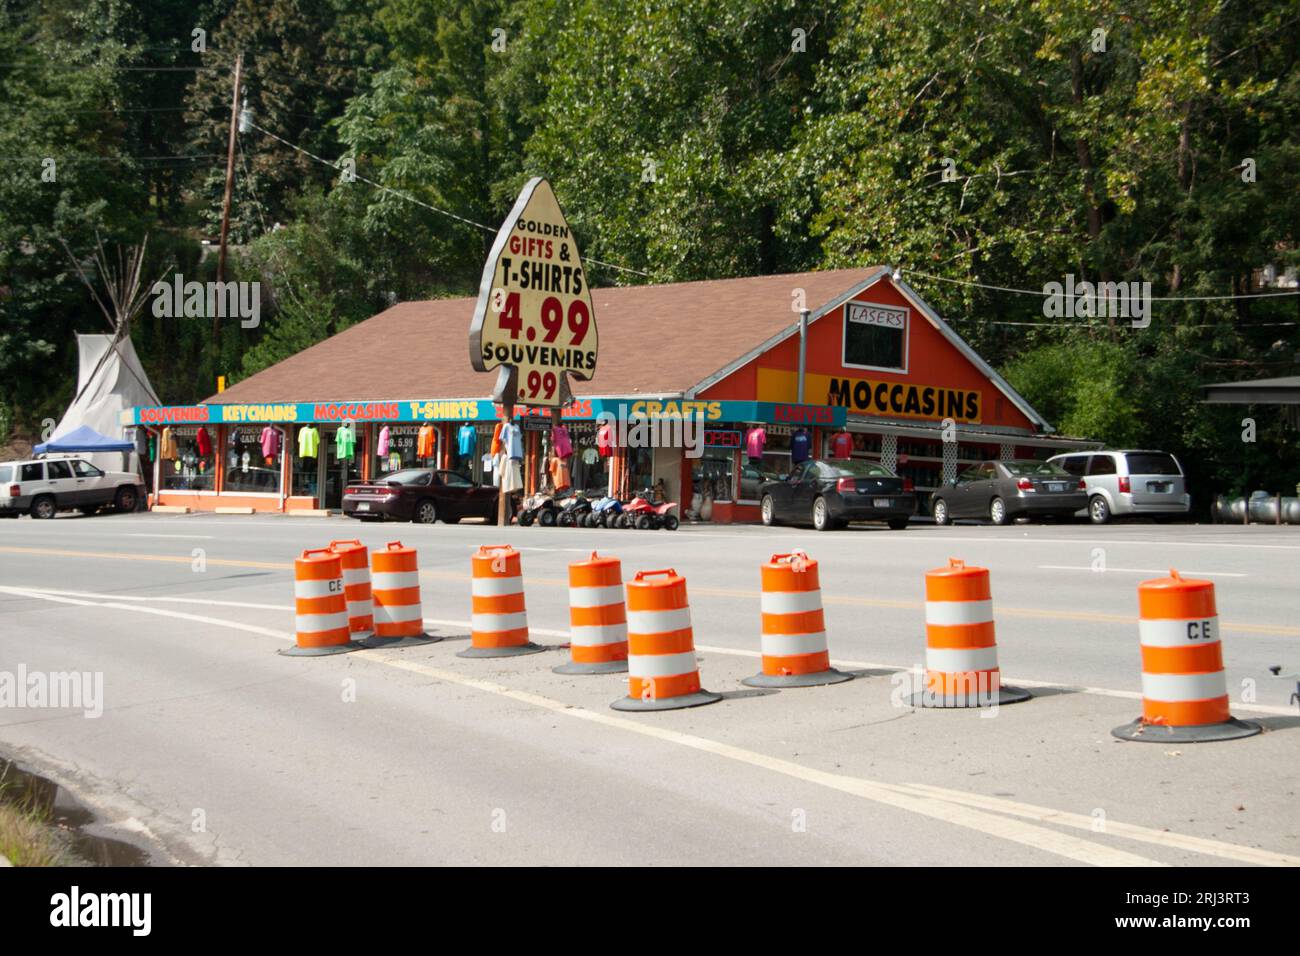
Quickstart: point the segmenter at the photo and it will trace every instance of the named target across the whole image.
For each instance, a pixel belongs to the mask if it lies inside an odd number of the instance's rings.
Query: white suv
[[[1170,516],[1188,514],[1191,504],[1183,469],[1174,455],[1154,450],[1117,450],[1059,455],[1048,459],[1085,481],[1089,502],[1085,513],[1095,524],[1106,524],[1113,517],[1136,515]]]
[[[34,518],[52,518],[58,511],[77,509],[89,514],[102,507],[113,506],[118,512],[130,512],[135,510],[144,493],[140,477],[127,472],[106,472],[80,458],[64,457],[0,463],[0,516],[15,517],[26,512]]]

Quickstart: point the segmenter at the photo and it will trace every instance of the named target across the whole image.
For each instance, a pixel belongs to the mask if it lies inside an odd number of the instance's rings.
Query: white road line
[[[882,783],[819,770],[713,740],[571,705],[561,701],[378,652],[367,656],[368,660],[527,703],[559,714],[617,728],[776,772],[794,778],[1092,865],[1105,866],[1167,866],[1161,862],[1002,816],[1009,814],[1078,828],[1083,820],[1092,828],[1092,818],[992,797],[917,784],[902,785]],[[1107,834],[1167,847],[1263,865],[1300,865],[1299,857],[1108,820]],[[79,605],[121,608],[240,629],[292,642],[293,635],[253,626],[166,610],[112,602],[97,604],[33,592],[31,597]],[[0,590],[22,593],[21,589],[5,587]],[[987,814],[975,807],[995,810]]]
[[[292,612],[294,606],[204,599],[110,594],[29,587],[15,587],[3,586],[0,592],[31,596],[51,595],[123,602],[158,602]],[[1138,692],[1005,676],[1005,682],[1026,687],[1037,687],[1120,699],[1141,700],[1142,694]],[[834,659],[831,665],[845,669],[907,671],[918,670],[919,664],[907,665]],[[1296,712],[1288,707],[1233,702],[1233,710],[1281,716],[1292,716]],[[696,651],[703,653],[714,653],[755,658],[761,657],[760,651],[696,644]],[[426,618],[422,621],[427,624],[471,631],[471,621]],[[570,639],[570,631],[540,628],[530,626],[530,632],[537,636],[558,638],[566,642]]]
[[[1100,574],[1111,572],[1126,573],[1167,575],[1169,568],[1128,568],[1106,567],[1101,569],[1085,566],[1039,565],[1038,569],[1085,571]],[[1250,576],[1244,573],[1187,570],[1179,569],[1179,573],[1185,576],[1210,577],[1225,577],[1242,578]]]

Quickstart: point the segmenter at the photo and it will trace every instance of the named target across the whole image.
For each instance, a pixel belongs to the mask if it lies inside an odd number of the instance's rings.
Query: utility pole
[[[234,165],[242,70],[242,51],[236,57],[228,142],[228,153],[217,269],[217,282],[225,282],[225,263],[234,175]],[[219,319],[215,312],[212,318],[212,333],[214,362],[219,354]]]

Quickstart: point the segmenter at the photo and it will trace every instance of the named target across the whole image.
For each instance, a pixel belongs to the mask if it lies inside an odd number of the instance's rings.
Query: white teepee
[[[81,426],[87,426],[112,439],[127,437],[122,422],[122,412],[133,407],[161,404],[142,366],[129,336],[109,334],[77,334],[79,359],[77,391],[73,401],[52,433],[53,437],[62,436]],[[117,453],[81,454],[104,470],[123,470],[122,455]],[[128,470],[135,471],[138,463],[133,459]]]
[[[77,390],[73,400],[50,437],[57,438],[84,425],[112,439],[134,438],[122,421],[124,411],[136,406],[162,404],[143,369],[130,337],[130,323],[143,306],[147,295],[142,286],[140,276],[145,257],[147,238],[138,246],[126,250],[118,246],[114,268],[97,235],[94,262],[105,290],[107,302],[99,295],[94,284],[70,249],[64,247],[79,277],[103,313],[113,331],[109,334],[77,334],[79,359]],[[138,454],[96,453],[82,455],[104,470],[142,471]]]

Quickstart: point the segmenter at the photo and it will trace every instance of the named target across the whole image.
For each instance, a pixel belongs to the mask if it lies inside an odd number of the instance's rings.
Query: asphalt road
[[[0,707],[0,751],[72,788],[120,830],[145,836],[177,863],[292,864],[986,864],[1211,865],[1300,863],[1295,679],[1273,678],[1269,665],[1300,672],[1300,532],[1293,528],[1160,525],[864,528],[826,534],[796,528],[690,527],[671,532],[357,524],[343,519],[135,515],[0,522],[0,670],[102,672],[105,704],[98,719],[75,711]],[[566,565],[596,550],[622,558],[624,574],[670,566],[687,577],[703,686],[726,695],[716,706],[652,714],[619,714],[607,706],[627,688],[621,677],[553,675],[567,650],[499,660],[461,660],[469,623],[469,556],[478,545],[503,543],[522,549],[530,626],[539,644],[562,645],[567,629]],[[1120,743],[1108,732],[1140,712],[1136,585],[1171,568],[1215,581],[1234,713],[1267,729],[1252,739],[1209,745]],[[274,653],[292,641],[292,559],[301,549],[355,536],[373,548],[395,539],[418,548],[426,625],[447,640],[432,645],[299,660]],[[898,702],[924,655],[923,573],[952,557],[990,568],[1003,679],[1034,691],[1034,700],[992,711],[917,711]],[[834,687],[763,692],[739,684],[758,669],[758,567],[770,554],[802,547],[819,560],[832,659],[859,678]]]

